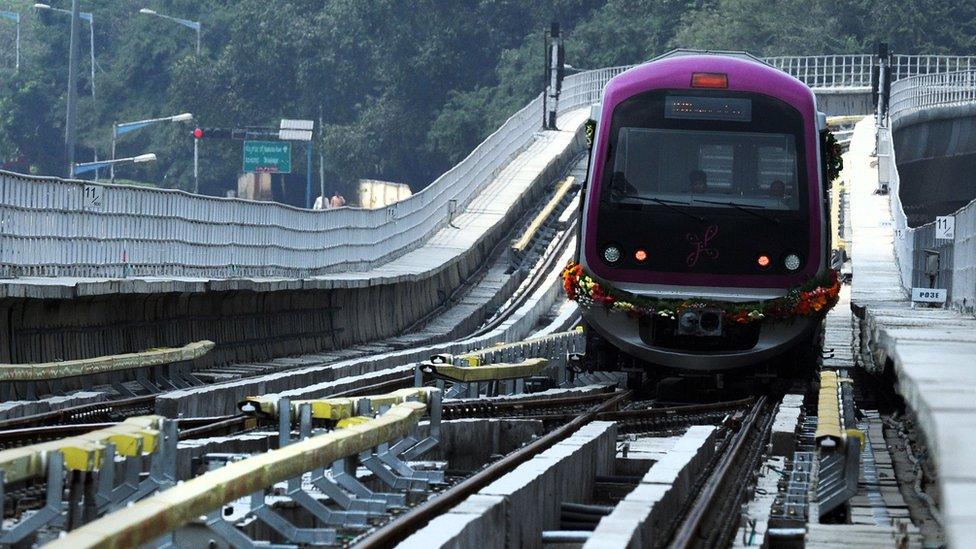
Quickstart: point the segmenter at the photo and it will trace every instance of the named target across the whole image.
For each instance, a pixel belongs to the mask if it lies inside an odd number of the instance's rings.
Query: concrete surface
[[[571,436],[519,466],[511,472],[485,487],[399,544],[399,549],[432,549],[436,547],[471,548],[541,547],[542,531],[558,528],[561,502],[588,502],[592,496],[595,476],[611,474],[616,436],[615,423],[598,421],[587,424]]]
[[[861,366],[869,368],[893,367],[898,379],[898,389],[915,415],[937,469],[946,538],[951,547],[967,547],[976,536],[976,454],[972,450],[976,445],[976,351],[976,320],[951,310],[912,307],[902,286],[893,246],[895,235],[887,196],[872,194],[877,187],[877,172],[870,166],[874,140],[873,121],[868,119],[856,127],[850,150],[845,160],[851,183],[851,210],[854,229],[852,252],[853,272],[852,307],[861,319]]]
[[[586,549],[637,548],[659,545],[664,531],[675,519],[690,495],[692,486],[714,455],[715,447],[715,426],[693,426],[688,429],[642,478],[640,484],[621,501],[617,505],[611,513],[601,519],[589,540],[582,546]]]

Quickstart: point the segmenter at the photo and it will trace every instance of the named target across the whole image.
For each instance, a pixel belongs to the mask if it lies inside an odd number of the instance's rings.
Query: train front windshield
[[[730,202],[741,206],[774,210],[797,210],[799,205],[797,178],[795,136],[787,134],[716,131],[699,131],[621,127],[617,133],[609,197],[616,202],[652,202],[656,199],[676,205],[697,206],[711,208],[730,208]]]
[[[604,201],[619,204],[637,203],[705,208],[747,208],[797,212],[805,206],[806,186],[801,172],[802,122],[798,112],[778,100],[755,94],[733,94],[717,97],[714,92],[681,91],[674,92],[653,91],[638,95],[623,102],[615,109],[610,130],[609,152],[603,173]]]

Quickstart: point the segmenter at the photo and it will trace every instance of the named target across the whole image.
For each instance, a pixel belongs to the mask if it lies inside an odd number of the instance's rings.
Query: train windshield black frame
[[[656,90],[631,97],[616,107],[612,118],[607,153],[602,180],[602,203],[624,207],[704,209],[705,213],[718,209],[735,210],[743,215],[742,209],[769,210],[779,213],[802,212],[807,208],[807,185],[802,117],[792,106],[773,98],[754,93],[682,91],[683,96],[694,94],[711,99],[750,101],[753,113],[748,120],[715,120],[677,118],[667,115],[667,102],[674,97],[675,92]]]

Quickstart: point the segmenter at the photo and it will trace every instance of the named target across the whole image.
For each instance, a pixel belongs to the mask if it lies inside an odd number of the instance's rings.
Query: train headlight
[[[796,254],[788,254],[784,259],[784,265],[788,271],[795,271],[799,269],[801,265],[801,258]]]
[[[615,263],[620,260],[621,254],[620,249],[614,246],[609,246],[604,249],[603,255],[605,260],[609,263]]]

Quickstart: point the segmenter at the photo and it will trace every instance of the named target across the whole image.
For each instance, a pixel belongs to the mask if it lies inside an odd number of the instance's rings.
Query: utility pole
[[[876,124],[883,127],[885,123],[885,116],[889,106],[891,82],[892,75],[891,68],[891,61],[888,44],[883,42],[878,44],[877,53],[877,62],[873,64],[872,71],[872,93],[874,104],[876,108]]]
[[[318,142],[319,154],[319,169],[320,193],[323,203],[323,209],[325,209],[326,194],[325,187],[324,149],[323,136],[324,132],[322,112],[322,107],[320,103],[319,108]]]
[[[69,177],[73,176],[73,168],[75,157],[77,94],[78,46],[80,19],[80,15],[78,0],[72,0],[69,54],[69,61],[67,107],[65,141]]]
[[[312,140],[306,141],[306,193],[305,208],[311,209],[314,203],[313,190],[313,175],[312,146]]]
[[[547,86],[544,103],[546,112],[545,129],[555,130],[558,107],[558,103],[564,72],[564,50],[558,22],[551,22],[547,52]]]

